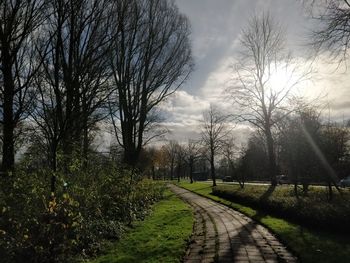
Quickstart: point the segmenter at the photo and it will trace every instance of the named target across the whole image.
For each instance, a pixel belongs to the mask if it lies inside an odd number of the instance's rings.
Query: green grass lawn
[[[165,191],[165,198],[161,201],[154,205],[152,213],[143,221],[136,222],[134,228],[130,229],[116,245],[108,250],[107,253],[90,262],[91,263],[117,263],[148,262],[180,262],[185,253],[190,236],[192,232],[193,222],[193,215],[190,207],[169,191]]]
[[[193,184],[182,181],[179,185],[187,189],[229,206],[243,213],[264,225],[277,235],[283,243],[286,245],[300,258],[301,262],[308,262],[312,263],[317,262],[335,262],[350,262],[350,237],[347,235],[338,234],[329,232],[330,231],[313,230],[291,222],[287,220],[269,215],[263,211],[254,209],[250,207],[226,200],[212,194],[212,189],[210,184],[197,182]]]

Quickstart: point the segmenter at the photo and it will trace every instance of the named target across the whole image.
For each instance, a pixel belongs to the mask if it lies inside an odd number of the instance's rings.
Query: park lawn
[[[291,222],[285,219],[270,215],[263,211],[254,209],[251,207],[230,201],[212,194],[212,188],[210,184],[198,182],[192,184],[183,181],[179,185],[187,189],[218,202],[231,207],[254,219],[268,228],[291,250],[297,255],[302,262],[328,262],[332,263],[341,262],[350,262],[350,237],[344,234],[344,235],[331,232],[311,229]]]
[[[144,221],[139,221],[135,223],[133,228],[128,231],[122,238],[103,255],[90,262],[91,263],[110,263],[151,262],[180,262],[184,255],[192,232],[194,219],[192,211],[190,207],[168,190],[166,190],[164,199],[155,204],[150,215],[146,217]]]

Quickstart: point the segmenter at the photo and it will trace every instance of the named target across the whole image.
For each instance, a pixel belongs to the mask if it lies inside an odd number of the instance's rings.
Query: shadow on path
[[[212,234],[204,238],[194,233],[193,238],[199,238],[198,243],[190,246],[185,262],[243,262],[297,262],[297,260],[267,229],[258,224],[252,219],[228,207],[174,185],[170,185],[169,188],[187,202],[194,208],[195,213],[200,213],[200,216],[196,215],[197,218],[202,218],[202,222],[197,222],[201,220],[196,220],[195,224],[204,223],[205,227],[209,226],[210,230],[206,229],[207,233]],[[270,187],[262,198],[268,198],[276,187]],[[264,214],[257,212],[253,219],[260,219],[264,217]],[[215,236],[213,233],[214,230],[212,224],[214,224],[215,232]]]

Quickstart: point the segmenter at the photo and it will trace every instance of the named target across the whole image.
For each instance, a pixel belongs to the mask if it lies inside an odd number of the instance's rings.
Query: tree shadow
[[[268,229],[260,225],[258,222],[268,214],[262,213],[264,212],[257,211],[255,215],[251,218],[245,215],[240,215],[247,220],[246,224],[241,224],[239,228],[235,230],[236,234],[232,236],[230,234],[231,250],[226,252],[226,254],[220,256],[217,262],[221,262],[223,258],[224,259],[233,256],[233,262],[240,261],[255,260],[248,257],[248,253],[243,252],[249,249],[252,254],[249,255],[254,257],[254,253],[256,253],[255,257],[259,257],[255,259],[260,262],[259,253],[263,258],[263,260],[268,260],[274,262],[288,262],[292,259],[286,255],[281,247],[281,246],[273,247],[274,240],[263,243],[258,244],[254,236],[256,236],[255,232],[259,233],[266,241],[266,232],[270,235],[274,236]],[[284,244],[282,244],[281,242],[282,247],[286,248]],[[292,253],[291,256],[296,257]],[[294,259],[298,262],[297,258]]]
[[[264,201],[268,199],[274,191],[276,188],[276,186],[274,185],[270,185],[266,192],[259,198],[260,201]]]
[[[233,262],[242,260],[243,261],[250,260],[247,253],[244,253],[247,247],[251,250],[250,256],[254,256],[254,252],[257,260],[261,260],[258,258],[261,256],[266,260],[270,260],[274,262],[288,262],[289,258],[284,258],[285,254],[280,249],[284,250],[279,246],[272,248],[272,243],[268,242],[260,245],[256,242],[254,232],[258,232],[262,236],[268,234],[273,235],[267,229],[261,226],[258,222],[268,215],[267,213],[257,210],[255,215],[250,218],[250,217],[240,213],[236,215],[230,213],[232,218],[239,216],[243,218],[246,222],[242,224],[242,223],[235,229],[234,234],[231,232],[221,234],[225,235],[228,234],[230,241],[229,247],[215,256],[214,262],[227,262],[231,258]],[[272,194],[276,187],[270,186],[268,190],[264,194],[260,199],[267,199]],[[214,202],[209,205],[201,208],[210,211],[212,207],[216,207],[221,206],[213,201]],[[225,211],[215,211],[215,217],[220,217]],[[221,238],[219,233],[216,234],[219,241]],[[178,194],[181,196],[186,192]],[[206,187],[202,189],[209,188]]]

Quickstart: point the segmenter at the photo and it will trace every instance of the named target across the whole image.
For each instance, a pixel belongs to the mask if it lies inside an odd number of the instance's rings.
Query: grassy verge
[[[143,221],[136,222],[134,228],[130,229],[120,241],[116,243],[114,247],[110,248],[105,254],[90,262],[93,263],[151,262],[180,262],[186,250],[189,238],[192,232],[193,220],[193,215],[189,206],[175,196],[169,191],[165,191],[165,199],[154,205],[152,213]]]
[[[301,262],[313,263],[314,262],[345,262],[350,262],[350,237],[346,235],[337,234],[326,231],[317,231],[295,224],[284,219],[272,216],[267,214],[263,211],[254,209],[250,207],[221,198],[212,194],[212,189],[210,185],[206,183],[198,183],[191,184],[187,182],[181,182],[180,186],[209,198],[213,200],[229,206],[243,213],[269,228],[273,232],[300,258]]]
[[[319,229],[326,228],[330,230],[341,232],[346,232],[350,233],[350,226],[348,226],[350,215],[350,192],[346,189],[342,190],[342,195],[335,191],[332,202],[328,201],[326,187],[312,186],[311,185],[307,195],[300,193],[297,199],[294,192],[293,186],[289,185],[278,186],[273,188],[267,185],[246,185],[243,190],[237,185],[232,184],[226,185],[219,185],[213,188],[213,194],[222,198],[260,209],[271,214],[292,220],[297,223],[314,228],[318,227]]]

